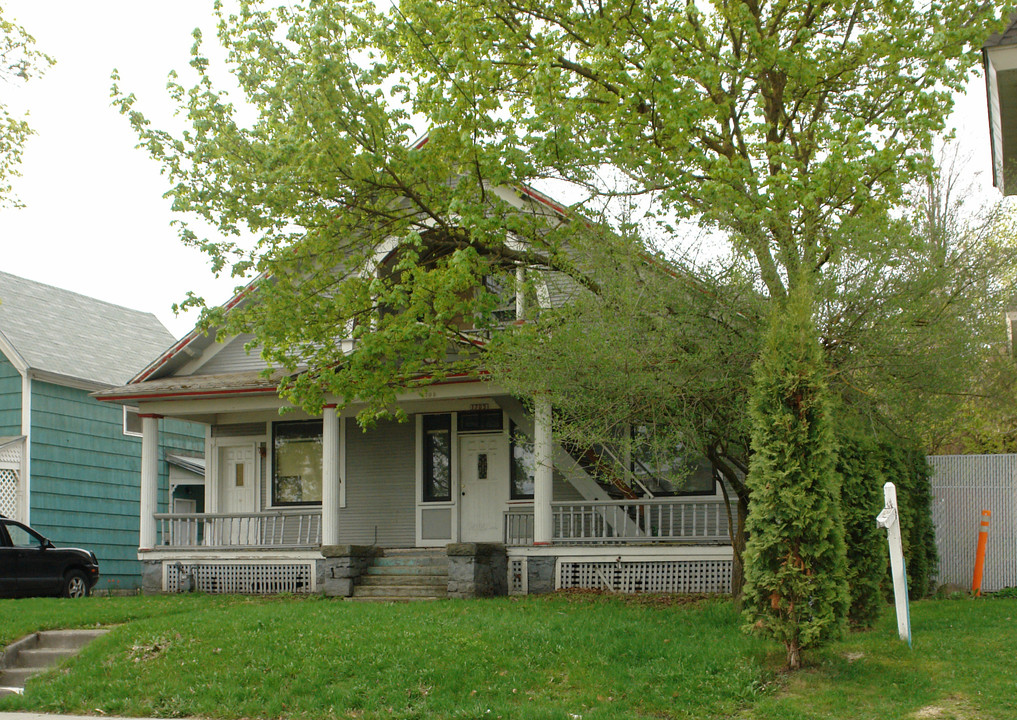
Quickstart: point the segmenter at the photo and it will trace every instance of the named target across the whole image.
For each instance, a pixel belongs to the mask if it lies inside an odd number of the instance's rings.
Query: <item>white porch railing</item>
[[[686,498],[656,498],[648,499],[572,502],[552,502],[553,530],[553,542],[567,544],[587,544],[633,542],[662,542],[695,541],[707,543],[730,541],[727,511],[723,500],[716,499],[691,501]],[[505,541],[507,545],[529,545],[533,539],[533,507],[511,509],[505,513]]]
[[[237,514],[209,513],[162,513],[154,515],[159,527],[162,547],[192,547],[215,548],[237,547],[282,548],[315,547],[321,545],[321,509],[308,510],[265,512]]]

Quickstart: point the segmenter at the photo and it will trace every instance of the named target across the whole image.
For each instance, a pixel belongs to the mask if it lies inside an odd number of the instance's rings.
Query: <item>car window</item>
[[[8,533],[13,547],[26,548],[39,548],[42,544],[42,540],[37,536],[33,534],[26,529],[18,525],[7,523],[6,528]]]

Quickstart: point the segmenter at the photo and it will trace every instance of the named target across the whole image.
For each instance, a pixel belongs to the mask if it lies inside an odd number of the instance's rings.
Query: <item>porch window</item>
[[[423,420],[423,502],[451,502],[451,417],[447,414],[440,415],[424,415]]]
[[[695,458],[682,443],[673,444],[669,439],[656,436],[652,426],[642,425],[632,427],[632,460],[631,469],[634,476],[656,496],[682,496],[713,495],[716,491],[716,482],[711,463],[704,458]]]
[[[533,443],[517,432],[516,424],[510,423],[510,446],[511,464],[510,473],[511,477],[510,498],[514,500],[532,500],[534,496],[535,460]]]
[[[272,502],[275,506],[320,504],[322,496],[322,420],[273,423],[273,453]]]
[[[129,436],[142,437],[142,421],[139,415],[139,408],[128,406],[123,406],[123,434]]]

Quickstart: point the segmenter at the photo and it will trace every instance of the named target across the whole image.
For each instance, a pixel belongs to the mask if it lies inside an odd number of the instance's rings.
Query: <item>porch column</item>
[[[553,538],[553,519],[551,505],[552,500],[553,460],[551,420],[552,412],[550,400],[545,396],[538,396],[534,402],[534,446],[535,468],[534,491],[534,545],[551,545]]]
[[[326,405],[323,410],[322,501],[321,542],[323,546],[339,545],[339,531],[338,522],[340,507],[340,484],[342,480],[340,470],[340,422],[335,405]]]
[[[160,415],[140,415],[142,423],[141,472],[139,550],[150,550],[156,546],[156,521],[153,515],[157,512],[159,431],[158,424]]]

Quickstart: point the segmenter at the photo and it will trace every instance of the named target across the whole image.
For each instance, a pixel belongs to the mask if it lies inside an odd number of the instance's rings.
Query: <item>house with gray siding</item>
[[[152,314],[120,307],[51,286],[0,272],[0,513],[29,524],[59,545],[83,546],[97,554],[102,576],[97,589],[131,590],[140,585],[140,565],[137,558],[139,503],[138,477],[142,442],[137,415],[119,404],[99,403],[90,393],[121,385],[175,339]],[[164,508],[169,506],[169,480],[174,457],[177,465],[202,461],[204,428],[169,418],[163,423],[158,462],[158,501]],[[194,483],[198,473],[181,469],[177,484],[182,488]]]
[[[139,555],[145,567],[145,589],[154,592],[314,592],[351,597],[437,597],[549,591],[561,587],[605,587],[625,591],[723,592],[729,589],[732,555],[724,497],[709,468],[699,467],[690,489],[662,492],[647,481],[645,469],[626,462],[624,471],[635,490],[621,497],[594,470],[555,441],[550,430],[551,409],[535,401],[533,413],[490,379],[459,377],[397,398],[408,422],[382,422],[365,431],[355,422],[359,405],[332,400],[317,417],[288,406],[277,394],[279,375],[267,366],[247,335],[216,339],[218,333],[195,330],[120,387],[96,393],[100,401],[136,406],[143,425]],[[203,507],[192,512],[165,512],[159,501],[158,447],[167,418],[205,425]],[[558,302],[571,290],[559,277],[533,276],[538,303]],[[257,301],[245,290],[225,307]],[[517,202],[524,213],[519,193],[504,193],[504,202]],[[556,205],[548,201],[544,210],[553,222]]]

